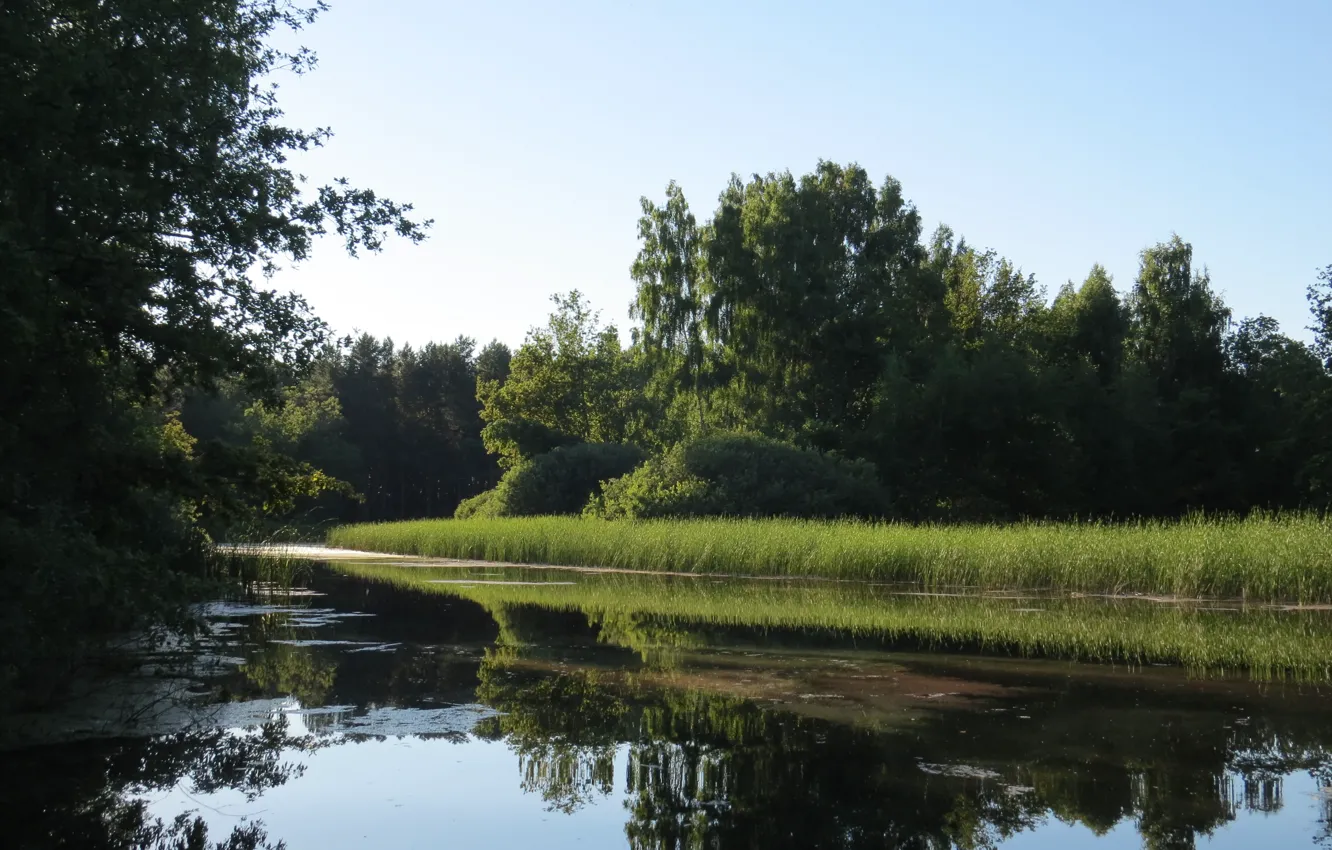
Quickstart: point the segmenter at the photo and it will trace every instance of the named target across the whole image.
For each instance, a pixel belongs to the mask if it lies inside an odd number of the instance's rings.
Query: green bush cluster
[[[496,487],[471,497],[462,500],[455,509],[454,518],[461,519],[498,516],[498,502],[496,497],[500,490],[498,484]]]
[[[603,481],[623,476],[644,460],[645,454],[642,449],[629,445],[602,443],[588,443],[556,448],[508,470],[495,488],[463,501],[455,512],[455,518],[578,514],[590,500],[598,496]]]
[[[702,438],[673,447],[660,457],[652,458],[627,475],[611,481],[587,504],[586,515],[609,519],[635,519],[712,516],[813,518],[880,517],[887,513],[888,502],[871,463],[848,460],[753,435],[722,435]]]

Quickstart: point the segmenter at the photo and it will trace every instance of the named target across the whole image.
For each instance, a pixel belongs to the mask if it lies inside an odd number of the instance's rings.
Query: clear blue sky
[[[578,288],[625,330],[640,196],[660,197],[669,179],[678,179],[701,222],[732,172],[810,171],[819,158],[862,164],[877,181],[892,173],[932,228],[945,221],[975,245],[993,247],[1036,276],[1051,292],[1100,261],[1123,291],[1132,285],[1140,249],[1179,232],[1238,316],[1266,313],[1292,335],[1307,339],[1304,289],[1332,256],[1332,0],[1248,2],[741,2],[452,2],[448,0],[333,0],[331,10],[299,38],[321,56],[316,74],[283,83],[283,103],[293,125],[331,126],[337,135],[325,149],[296,164],[315,181],[341,175],[415,205],[436,222],[430,241],[351,261],[327,241],[308,263],[279,274],[274,285],[302,292],[339,332],[358,329],[416,344],[466,335],[516,344],[550,312],[549,294]]]

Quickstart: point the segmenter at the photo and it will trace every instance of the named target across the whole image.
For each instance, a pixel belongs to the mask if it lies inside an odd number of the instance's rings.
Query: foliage
[[[582,439],[557,430],[542,423],[528,419],[500,419],[486,426],[483,431],[486,442],[498,456],[498,463],[508,470],[530,462],[537,457],[562,448],[584,444]]]
[[[750,430],[872,462],[892,490],[894,514],[919,520],[966,521],[1031,517],[1183,516],[1191,511],[1327,507],[1328,453],[1316,425],[1332,417],[1332,360],[1327,353],[1327,271],[1310,291],[1316,349],[1327,363],[1309,371],[1296,343],[1265,323],[1269,349],[1286,351],[1282,389],[1258,386],[1276,371],[1249,371],[1236,357],[1239,329],[1205,273],[1195,270],[1191,246],[1178,237],[1143,250],[1139,272],[1125,297],[1098,264],[1080,286],[1065,285],[1048,304],[1039,282],[993,250],[976,248],[944,225],[923,242],[919,217],[891,177],[876,191],[861,167],[820,162],[811,174],[733,177],[710,220],[697,221],[678,185],[669,184],[663,204],[642,200],[641,248],[633,266],[635,339],[652,371],[639,390],[666,414],[659,430],[666,446],[711,431]]]
[[[486,376],[502,381],[509,349],[493,341],[477,353],[475,340],[461,336],[452,343],[396,348],[391,340],[364,335],[324,354],[319,365],[339,400],[345,417],[344,439],[356,452],[345,476],[365,497],[364,505],[343,504],[340,517],[371,520],[450,515],[460,500],[493,486],[500,474],[495,462],[486,456],[481,437],[480,405],[476,398],[476,384]]]
[[[506,380],[480,380],[476,392],[483,405],[480,418],[487,424],[482,433],[487,450],[499,456],[500,465],[508,470],[544,451],[575,442],[632,442],[638,431],[639,383],[632,359],[622,350],[615,326],[604,326],[577,290],[565,296],[554,296],[557,307],[546,327],[533,329],[509,362]]]
[[[502,469],[517,468],[554,449],[594,441],[642,446],[658,459],[612,489],[624,506],[588,508],[597,515],[735,514],[870,515],[929,522],[1186,516],[1195,511],[1243,514],[1251,510],[1326,510],[1332,503],[1332,364],[1327,355],[1327,271],[1311,289],[1313,346],[1289,338],[1265,316],[1234,321],[1190,247],[1178,236],[1143,250],[1138,273],[1124,294],[1100,264],[1079,285],[1069,282],[1047,303],[1043,286],[993,249],[976,247],[944,225],[922,240],[919,216],[890,177],[876,188],[861,167],[820,162],[811,174],[778,173],[731,181],[710,218],[697,219],[678,184],[669,183],[663,202],[643,198],[629,348],[577,292],[556,298],[556,311],[511,357],[476,367],[483,444]],[[686,465],[687,446],[713,434],[749,433],[871,464],[891,497],[852,506],[721,504]],[[741,502],[798,474],[776,470],[805,455],[791,454],[753,474]],[[353,441],[372,454],[393,443],[390,425]],[[443,513],[384,507],[364,512],[374,519]],[[412,485],[380,475],[385,504]],[[450,505],[491,484],[474,474]],[[497,506],[488,498],[462,508],[462,517]]]
[[[454,518],[578,514],[589,501],[601,494],[602,482],[624,475],[644,460],[645,452],[632,445],[585,443],[553,449],[505,472],[496,488],[461,503]]]
[[[587,514],[609,519],[717,516],[793,517],[800,518],[875,517],[883,514],[887,505],[872,465],[862,461],[849,461],[752,435],[717,435],[679,444],[661,456],[649,460],[632,473],[607,483],[600,496],[588,503]]]
[[[1332,369],[1332,264],[1330,264],[1318,274],[1318,283],[1309,285],[1308,295],[1314,322],[1310,329],[1315,335],[1315,349],[1323,360],[1328,369]]]
[[[188,599],[186,585],[204,575],[204,538],[197,523],[242,504],[272,507],[271,495],[322,488],[307,468],[281,461],[259,447],[244,451],[162,437],[183,394],[233,381],[276,406],[275,384],[307,366],[325,335],[301,298],[263,288],[250,272],[307,257],[317,236],[332,230],[349,251],[377,250],[390,233],[416,241],[425,235],[408,207],[339,181],[310,192],[288,165],[289,156],[321,145],[329,133],[284,127],[272,75],[284,69],[302,73],[314,65],[311,53],[272,47],[273,34],[308,24],[319,10],[276,0],[214,0],[185,4],[162,0],[44,0],[6,6],[0,36],[0,160],[0,332],[6,340],[0,362],[0,532],[7,554],[0,572],[0,619],[8,630],[0,650],[0,705],[35,671],[57,682],[100,635],[161,621]]]
[[[186,811],[167,823],[152,814],[148,798],[175,789],[191,796],[230,791],[249,801],[300,776],[305,769],[290,758],[295,753],[310,752],[322,745],[309,737],[292,735],[284,718],[242,732],[208,728],[151,737],[129,737],[110,742],[31,748],[10,756],[9,769],[21,770],[25,780],[4,801],[15,822],[9,833],[10,847],[85,847],[91,850],[259,850],[282,850],[284,842],[269,840],[262,819],[249,819],[214,838],[197,811]]]
[[[903,198],[900,184],[888,177],[877,191],[863,168],[820,162],[814,172],[796,180],[789,172],[756,176],[746,184],[733,175],[705,232],[707,280],[700,286],[711,295],[706,313],[726,382],[720,393],[720,427],[745,427],[774,434],[810,429],[827,434],[856,427],[864,417],[884,353],[916,342],[921,335],[918,320],[931,330],[939,315],[940,287],[917,272],[922,258],[919,215]]]
[[[1068,366],[1084,363],[1092,367],[1103,384],[1114,380],[1121,372],[1124,359],[1124,345],[1131,325],[1128,312],[1115,290],[1111,276],[1099,265],[1094,265],[1084,283],[1075,290],[1071,282],[1061,289],[1051,305],[1044,342],[1045,354],[1051,362]]]
[[[943,281],[944,301],[956,340],[966,349],[980,349],[990,342],[1001,340],[1008,344],[1025,342],[1021,338],[1032,331],[1034,318],[1043,312],[1045,294],[1038,288],[1033,276],[1025,276],[1009,261],[1001,257],[993,250],[980,251],[968,245],[964,239],[955,240],[951,229],[942,225],[933,237],[928,263]]]
[[[1120,594],[1138,593],[1267,601],[1332,602],[1332,552],[1325,544],[1332,520],[1309,515],[1275,517],[1256,515],[1243,520],[1190,518],[1186,520],[1127,523],[1034,523],[936,526],[884,523],[701,519],[609,522],[563,517],[424,521],[348,526],[331,530],[326,542],[337,547],[398,554],[651,571],[912,582],[927,588],[1018,589]]]
[[[234,381],[211,393],[193,392],[167,423],[178,425],[185,454],[194,459],[198,477],[205,483],[195,496],[199,525],[218,537],[234,537],[241,528],[250,536],[259,531],[273,531],[285,525],[299,503],[328,494],[357,498],[350,484],[323,471],[333,459],[317,448],[337,443],[342,417],[336,397],[310,382],[282,388],[273,401],[255,397]]]
[[[496,502],[500,491],[498,487],[496,487],[460,501],[454,513],[454,519],[465,519],[473,517],[483,517],[498,516],[499,504],[491,504]]]
[[[324,347],[306,373],[282,389],[281,407],[251,396],[241,387],[232,387],[219,394],[188,394],[181,413],[189,433],[235,448],[259,444],[296,461],[300,469],[338,483],[319,492],[308,491],[281,503],[280,521],[308,529],[332,521],[379,520],[450,514],[461,500],[495,484],[500,474],[496,463],[484,453],[475,387],[482,374],[503,377],[508,349],[494,341],[477,354],[475,341],[463,336],[448,344],[429,344],[419,349],[364,335]]]
[[[638,285],[637,300],[630,305],[631,316],[643,320],[637,342],[652,361],[654,368],[666,374],[674,387],[692,392],[700,431],[707,429],[705,387],[710,378],[710,356],[716,349],[709,342],[716,323],[708,321],[714,293],[708,290],[703,255],[703,238],[679,186],[673,181],[668,185],[666,205],[658,207],[645,197],[641,199],[643,215],[639,223],[639,235],[643,245],[630,272]]]

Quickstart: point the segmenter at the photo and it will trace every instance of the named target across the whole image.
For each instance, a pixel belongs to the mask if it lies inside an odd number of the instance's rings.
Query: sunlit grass
[[[1332,520],[1312,516],[1254,517],[1242,520],[1191,519],[1178,522],[1140,522],[1125,524],[1028,523],[1008,525],[937,526],[773,520],[699,520],[616,522],[560,517],[415,521],[345,526],[329,531],[329,545],[379,552],[480,560],[752,576],[813,577],[914,583],[926,588],[956,587],[1047,590],[1093,593],[1141,593],[1267,601],[1332,602]]]
[[[1324,682],[1332,677],[1332,611],[1288,610],[1266,606],[1229,607],[1166,604],[1146,600],[903,595],[888,588],[849,583],[732,581],[628,574],[577,574],[571,584],[465,584],[469,572],[446,568],[408,567],[340,562],[333,567],[353,575],[433,593],[470,599],[497,613],[506,606],[529,605],[583,613],[592,621],[641,621],[652,633],[705,631],[710,627],[822,630],[927,648],[965,650],[1088,661],[1180,665],[1195,671],[1246,673],[1258,678],[1287,677]],[[554,578],[565,583],[572,577],[564,573]]]

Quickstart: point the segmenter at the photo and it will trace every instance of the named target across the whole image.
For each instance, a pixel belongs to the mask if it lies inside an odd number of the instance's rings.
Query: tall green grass
[[[1256,517],[1240,520],[1195,519],[1114,524],[1032,523],[1008,525],[941,526],[776,520],[675,520],[616,522],[560,517],[415,521],[345,526],[331,530],[326,540],[332,546],[398,554],[522,563],[751,576],[810,577],[914,583],[926,588],[1030,589],[1090,593],[1135,593],[1332,604],[1332,520],[1313,516]]]
[[[676,633],[677,643],[699,645],[709,627],[822,630],[934,649],[954,649],[1084,661],[1180,665],[1198,673],[1244,673],[1260,679],[1283,677],[1322,682],[1332,680],[1332,612],[1324,610],[1285,610],[1268,606],[1247,608],[1166,604],[1145,600],[1109,600],[1094,598],[903,595],[882,587],[854,583],[725,581],[649,575],[609,574],[545,575],[559,584],[493,584],[496,579],[541,580],[532,570],[515,575],[443,568],[408,567],[350,561],[333,563],[333,570],[430,593],[469,599],[486,607],[502,621],[507,606],[526,605],[583,613],[594,623],[616,622],[642,625],[645,641]],[[685,640],[692,632],[700,640]]]

